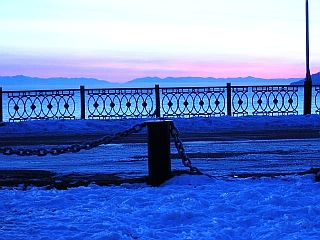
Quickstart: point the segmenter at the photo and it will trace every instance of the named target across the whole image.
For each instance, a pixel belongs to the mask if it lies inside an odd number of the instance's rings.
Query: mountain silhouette
[[[313,74],[311,76],[313,85],[320,85],[320,71],[319,73]],[[303,85],[305,80],[306,79],[304,79],[294,82],[290,83],[293,85]]]
[[[137,78],[125,83],[115,83],[93,78],[66,78],[62,77],[46,78],[31,77],[22,75],[18,75],[16,76],[0,76],[0,86],[5,90],[19,90],[42,89],[62,89],[79,88],[80,85],[84,85],[87,88],[113,88],[136,87],[154,87],[155,84],[159,84],[162,87],[196,87],[203,86],[201,87],[216,86],[224,86],[228,83],[230,83],[234,86],[255,85],[266,85],[289,84],[298,84],[303,83],[303,78],[275,79],[269,79],[257,78],[250,76],[246,77],[230,78],[197,77],[168,77],[164,78],[154,77]],[[313,79],[319,80],[320,73],[313,75]]]
[[[269,79],[257,78],[250,76],[247,77],[229,78],[223,78],[201,77],[172,77],[162,78],[154,77],[138,78],[128,82],[127,85],[139,87],[144,86],[151,87],[155,84],[158,84],[163,87],[170,87],[205,86],[225,86],[228,82],[235,86],[248,85],[267,85],[286,84],[290,84],[291,82],[301,80],[301,78],[281,79]]]
[[[75,88],[79,88],[80,85],[84,85],[88,88],[105,88],[115,85],[111,83],[106,81],[100,80],[93,78],[66,78],[62,77],[48,78],[44,78],[32,77],[21,75],[15,76],[0,76],[0,87],[6,90],[41,89],[48,89]]]

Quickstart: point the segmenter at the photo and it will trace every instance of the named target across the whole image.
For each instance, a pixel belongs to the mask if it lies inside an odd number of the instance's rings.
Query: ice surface
[[[101,187],[93,186],[76,188],[63,191],[34,188],[25,191],[5,189],[0,190],[0,239],[173,239],[318,239],[320,232],[320,204],[319,183],[315,183],[313,176],[252,179],[241,179],[220,180],[210,179],[204,176],[191,176],[183,175],[170,180],[160,188],[153,188],[143,184],[127,184],[116,187]]]
[[[241,140],[236,141],[188,142],[184,143],[187,153],[191,158],[193,163],[202,170],[211,174],[218,175],[259,172],[295,172],[308,170],[312,167],[320,167],[320,146],[317,139],[277,140],[257,141]],[[126,144],[104,145],[89,151],[81,151],[80,153],[66,154],[59,156],[46,156],[45,158],[12,156],[0,156],[0,169],[34,169],[47,170],[62,173],[78,172],[93,173],[100,172],[114,174],[142,176],[147,174],[147,143],[137,144]],[[306,116],[281,116],[277,117],[261,116],[231,117],[177,119],[173,120],[182,133],[211,133],[215,136],[219,132],[227,131],[231,132],[244,131],[269,131],[297,129],[303,133],[305,129],[317,132],[320,128],[320,115],[308,115]],[[0,130],[1,137],[26,135],[39,136],[37,135],[70,134],[106,133],[111,134],[129,128],[148,119],[125,119],[123,120],[86,120],[34,121],[11,123],[6,123]],[[184,169],[180,160],[173,159],[173,169]],[[176,155],[176,151],[172,145],[172,153]],[[36,145],[32,147],[40,147]]]
[[[202,171],[217,176],[221,176],[233,174],[258,173],[277,173],[300,172],[308,170],[311,168],[320,168],[320,146],[318,138],[310,139],[280,140],[282,139],[264,140],[210,141],[200,141],[184,142],[184,147],[194,166],[198,167]],[[83,150],[78,153],[71,153],[54,156],[49,155],[44,157],[30,156],[0,156],[0,170],[23,170],[33,169],[50,171],[63,174],[76,173],[92,173],[115,174],[122,177],[131,177],[146,176],[148,172],[147,166],[148,152],[148,147],[146,143],[128,143],[124,144],[117,144],[103,145],[87,151]],[[174,144],[172,143],[171,148],[172,170],[186,170],[177,154]],[[26,147],[29,148],[39,148],[38,144]],[[40,146],[42,147],[51,148],[56,146]]]

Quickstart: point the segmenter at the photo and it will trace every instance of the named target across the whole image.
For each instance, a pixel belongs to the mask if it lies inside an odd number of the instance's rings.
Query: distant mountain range
[[[312,76],[312,83],[315,85],[320,85],[320,71],[319,73],[313,74],[312,74],[311,78]],[[294,82],[290,83],[293,85],[303,85],[305,80],[306,79],[301,79],[301,80]]]
[[[60,89],[79,88],[80,84],[88,88],[134,87],[153,87],[156,83],[163,87],[175,87],[198,86],[224,86],[229,82],[233,85],[239,86],[244,85],[265,85],[288,84],[303,84],[304,79],[299,78],[281,79],[265,79],[252,77],[226,78],[215,78],[209,77],[205,78],[199,77],[172,77],[162,78],[154,77],[138,78],[125,83],[114,83],[93,78],[65,78],[61,77],[55,78],[44,78],[30,77],[22,75],[15,76],[0,76],[0,86],[5,90],[19,90],[42,89]],[[312,76],[315,84],[320,84],[320,72]]]
[[[132,86],[151,86],[155,84],[159,84],[159,85],[164,87],[195,86],[225,86],[228,82],[235,86],[248,85],[262,85],[285,84],[289,84],[294,81],[298,81],[302,78],[282,79],[267,79],[257,78],[249,76],[250,77],[226,78],[215,78],[209,77],[205,78],[201,77],[172,77],[162,78],[154,77],[138,78],[126,83]]]
[[[105,87],[109,87],[112,85],[108,82],[99,80],[92,78],[65,78],[61,77],[55,78],[44,78],[30,77],[22,75],[18,75],[16,76],[0,76],[0,86],[5,90],[40,89],[50,89],[73,88],[77,88],[81,85],[89,86],[93,88]]]

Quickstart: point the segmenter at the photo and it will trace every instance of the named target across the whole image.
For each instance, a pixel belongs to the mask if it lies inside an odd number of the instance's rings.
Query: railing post
[[[304,83],[304,115],[311,114],[312,98],[312,81],[308,80],[307,79]]]
[[[2,87],[0,87],[0,123],[3,122],[3,94]]]
[[[85,88],[84,86],[80,86],[80,103],[81,115],[81,119],[85,119],[86,112],[85,105]]]
[[[153,186],[159,186],[171,177],[171,170],[170,147],[170,127],[173,121],[161,120],[156,120],[147,122],[148,134],[148,183]]]
[[[309,11],[308,0],[306,0],[305,5],[306,3],[305,7],[306,15],[305,13],[306,21],[306,76],[304,84],[304,115],[311,114],[312,96],[312,79],[310,71],[310,66],[309,51],[310,53],[309,44]]]
[[[227,114],[228,116],[232,116],[232,98],[231,83],[227,83]]]
[[[155,98],[156,96],[155,103],[156,107],[155,112],[155,114],[157,118],[160,118],[161,113],[160,112],[160,88],[158,84],[156,84],[155,87]]]

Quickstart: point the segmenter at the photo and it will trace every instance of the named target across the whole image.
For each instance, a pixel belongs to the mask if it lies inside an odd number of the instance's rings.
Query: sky
[[[0,76],[25,75],[39,77],[91,77],[114,82],[124,82],[140,77],[241,77],[252,76],[266,78],[305,77],[305,0],[133,0],[0,0]],[[310,10],[310,51],[311,71],[315,73],[320,71],[320,13],[320,0],[309,0]]]

